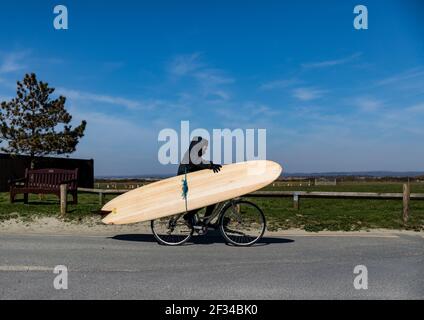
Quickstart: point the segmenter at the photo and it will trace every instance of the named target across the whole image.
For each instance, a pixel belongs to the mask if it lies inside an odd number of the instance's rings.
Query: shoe
[[[187,214],[183,216],[184,221],[185,221],[188,226],[193,227],[197,224],[196,223],[194,215]]]
[[[213,223],[211,222],[207,224],[208,229],[209,228],[216,229],[218,228],[218,224],[217,223]]]

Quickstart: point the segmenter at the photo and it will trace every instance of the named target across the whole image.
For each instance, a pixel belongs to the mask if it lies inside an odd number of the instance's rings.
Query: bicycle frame
[[[233,199],[218,203],[217,204],[213,211],[211,215],[205,218],[199,219],[198,219],[202,224],[204,226],[208,226],[211,222],[213,220],[221,214],[224,207],[229,203],[233,203],[236,199]],[[177,220],[186,213],[181,213],[174,219],[175,221]],[[197,212],[196,215],[197,216],[198,216]]]
[[[198,220],[202,222],[202,224],[206,226],[210,224],[212,220],[219,216],[222,212],[223,208],[229,203],[233,203],[235,199],[232,199],[230,200],[218,203],[214,209],[211,215],[205,218],[201,219]]]

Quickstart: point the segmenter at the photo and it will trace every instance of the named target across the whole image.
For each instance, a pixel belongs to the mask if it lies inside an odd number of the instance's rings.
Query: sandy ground
[[[93,217],[87,218],[81,221],[68,221],[53,217],[44,217],[40,218],[36,218],[31,221],[24,221],[17,219],[12,219],[0,222],[0,233],[35,233],[68,234],[94,235],[101,234],[110,235],[108,234],[127,233],[143,233],[150,232],[150,223],[148,222],[126,225],[106,225],[102,223],[100,217]]]
[[[66,221],[52,217],[45,217],[41,218],[37,218],[31,221],[24,221],[17,219],[11,219],[6,221],[0,222],[0,234],[56,234],[63,235],[67,234],[72,235],[93,235],[98,236],[107,235],[126,234],[130,233],[137,234],[151,234],[150,222],[146,222],[127,225],[104,225],[101,221],[100,217],[95,217],[87,218],[81,221]],[[424,232],[418,232],[401,230],[377,229],[350,232],[338,231],[331,231],[309,232],[298,229],[290,229],[286,230],[281,230],[274,232],[266,232],[266,236],[288,236],[292,235],[297,236],[350,236],[381,237],[396,237],[401,234],[405,235],[420,236],[424,238]]]

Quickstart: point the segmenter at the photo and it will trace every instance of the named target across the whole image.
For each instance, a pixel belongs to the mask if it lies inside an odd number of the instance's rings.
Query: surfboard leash
[[[185,205],[186,213],[188,212],[188,208],[187,199],[189,188],[188,189],[187,174],[187,170],[188,169],[184,168],[184,177],[182,181],[182,197],[183,197],[185,201]]]

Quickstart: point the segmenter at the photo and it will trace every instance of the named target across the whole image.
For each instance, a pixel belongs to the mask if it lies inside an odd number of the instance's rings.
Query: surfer
[[[206,151],[208,146],[208,140],[199,136],[200,137],[194,137],[190,143],[189,148],[185,154],[182,161],[179,166],[177,175],[180,175],[205,169],[209,169],[216,173],[219,172],[222,166],[218,164],[214,164],[212,161],[208,161],[202,158]],[[195,214],[201,209],[197,209],[188,212],[184,215],[184,219],[192,225],[195,225]],[[209,217],[213,212],[216,204],[206,207],[205,218]]]

